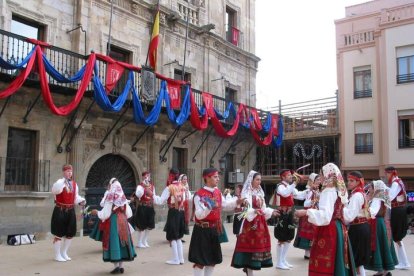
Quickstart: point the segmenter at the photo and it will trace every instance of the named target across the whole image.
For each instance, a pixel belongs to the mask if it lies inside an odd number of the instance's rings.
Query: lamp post
[[[219,159],[219,168],[222,173],[224,173],[224,172],[226,169],[226,159],[227,158],[223,157]]]

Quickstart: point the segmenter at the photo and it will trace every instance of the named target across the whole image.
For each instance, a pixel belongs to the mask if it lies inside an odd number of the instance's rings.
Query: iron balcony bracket
[[[40,92],[36,98],[33,103],[29,103],[29,105],[27,109],[27,111],[25,115],[22,120],[24,121],[22,122],[26,124],[28,121],[28,119],[27,119],[29,115],[33,108],[39,100],[41,95],[41,94]]]
[[[174,140],[178,134],[180,130],[181,126],[178,126],[170,136],[167,140],[165,144],[161,147],[160,152],[160,161],[162,162],[166,162],[167,160],[167,158],[165,156],[169,150]],[[168,145],[163,155],[161,155],[161,151],[165,148],[166,145]]]
[[[206,141],[212,132],[213,128],[210,128],[206,135],[203,139],[200,145],[198,146],[196,151],[193,157],[192,156],[192,161],[194,164],[197,160],[196,159],[196,157],[198,154],[203,145]]]
[[[140,133],[140,134],[131,146],[131,150],[134,152],[136,152],[137,148],[136,149],[136,144],[141,140],[144,135],[150,128],[150,126],[147,126],[144,130],[144,131]]]
[[[122,113],[118,118],[116,121],[109,130],[104,137],[100,143],[100,149],[105,149],[105,147],[104,143],[109,136],[112,132],[116,126],[123,117],[128,110],[130,106],[130,104],[128,104]]]
[[[212,155],[209,162],[209,163],[212,168],[214,164],[214,160],[213,160],[216,154],[220,148],[226,138],[222,138],[219,144]]]
[[[0,112],[0,118],[2,116],[10,100],[11,96],[7,97],[7,98],[4,105],[3,106],[1,111]]]

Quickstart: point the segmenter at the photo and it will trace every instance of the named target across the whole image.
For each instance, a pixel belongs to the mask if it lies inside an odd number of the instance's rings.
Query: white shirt
[[[65,180],[67,179],[63,178],[60,178],[62,179],[58,179],[53,185],[51,190],[52,194],[56,195],[60,194],[67,185]],[[76,190],[75,200],[74,204],[78,204],[85,200],[84,198],[80,196],[78,192],[79,188],[78,184]]]
[[[254,219],[257,215],[256,211],[253,207],[252,200],[253,196],[259,197],[263,202],[262,207],[261,205],[261,210],[264,214],[265,215],[265,219],[267,220],[271,217],[274,210],[271,208],[266,207],[266,204],[264,198],[259,195],[255,193],[255,190],[252,191],[252,196],[245,199],[249,202],[249,207],[246,214],[246,219],[250,222],[254,220]]]
[[[370,205],[369,210],[370,210],[371,218],[373,218],[374,219],[379,211],[381,206],[381,200],[377,198],[373,198]]]
[[[312,198],[314,191],[312,190],[305,190],[307,191],[304,203],[304,207],[307,208],[311,207],[312,205]]]
[[[390,201],[393,201],[401,191],[401,186],[395,180],[395,178],[394,178],[389,191],[389,195]],[[400,202],[404,201],[404,198],[401,199],[403,200],[399,200],[399,198],[397,198],[397,201]]]
[[[288,184],[287,182],[283,181],[281,182],[285,184],[288,186],[286,186],[282,184],[278,185],[277,190],[277,192],[280,196],[284,197],[288,197],[292,194],[294,198],[300,200],[304,200],[306,196],[307,190],[303,191],[298,191],[296,188],[296,183]]]
[[[105,221],[106,220],[111,216],[112,212],[112,210],[116,210],[118,207],[115,206],[113,209],[113,203],[109,202],[105,202],[102,210],[100,211],[98,211],[98,217],[101,221]],[[130,218],[132,215],[133,214],[129,204],[125,204],[124,206],[126,206],[126,214],[127,218]]]
[[[348,205],[344,207],[343,212],[345,223],[349,223],[353,221],[355,218],[360,217],[365,217],[365,215],[364,211],[362,207],[364,203],[364,198],[362,194],[363,193],[358,192],[353,194],[352,194],[349,200]]]
[[[331,221],[334,210],[334,206],[336,201],[338,197],[337,192],[335,187],[327,187],[321,192],[319,200],[319,209],[307,209],[308,221],[313,224],[317,226],[323,226],[328,225]]]
[[[200,198],[196,193],[193,198],[195,207],[195,215],[197,219],[201,220],[208,216],[208,214],[212,211],[206,207],[200,200]],[[227,198],[227,199],[222,196],[222,206],[221,206],[223,211],[230,211],[234,210],[237,204],[237,197],[231,198]],[[208,190],[206,191],[214,192],[215,189],[219,189],[216,187],[213,188],[205,186],[202,188]]]

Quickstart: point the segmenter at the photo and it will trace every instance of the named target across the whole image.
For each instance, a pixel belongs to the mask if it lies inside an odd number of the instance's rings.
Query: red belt
[[[368,221],[368,219],[364,217],[359,217],[361,218],[357,218],[353,220],[350,224],[352,225],[357,224],[367,223]]]
[[[391,202],[391,206],[392,208],[404,206],[406,205],[406,202],[404,201],[402,202]]]
[[[138,204],[139,206],[143,206],[152,207],[153,206],[153,202],[145,202],[139,201]]]
[[[215,228],[217,227],[217,223],[205,222],[195,222],[195,226],[196,225],[202,228]]]
[[[56,207],[63,209],[72,209],[74,208],[74,204],[67,204],[56,202],[55,203]]]

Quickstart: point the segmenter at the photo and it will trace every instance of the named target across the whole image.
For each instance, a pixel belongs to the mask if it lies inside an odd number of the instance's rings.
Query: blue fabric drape
[[[165,91],[160,91],[160,93],[157,99],[153,108],[148,115],[146,119],[142,108],[141,103],[138,92],[137,91],[134,85],[132,87],[133,110],[134,119],[135,123],[139,124],[143,124],[148,126],[152,126],[156,123],[157,123],[161,110],[162,101],[164,97],[163,93],[165,93]]]
[[[235,117],[237,115],[237,111],[236,111],[233,103],[231,102],[229,102],[229,103],[226,108],[226,109],[223,113],[223,114],[219,112],[216,108],[214,108],[215,114],[216,112],[216,117],[220,120],[224,120],[228,118],[231,111],[231,114]]]
[[[73,76],[68,78],[58,72],[52,65],[48,60],[44,54],[43,53],[42,59],[44,63],[46,72],[54,79],[59,82],[64,83],[71,83],[76,82],[82,80],[85,71],[86,65],[85,65]]]
[[[281,146],[283,140],[284,132],[283,125],[283,121],[282,116],[279,116],[278,129],[278,135],[275,140],[275,138],[272,139],[272,141],[273,147],[278,148]]]
[[[167,114],[170,121],[177,126],[180,126],[185,123],[190,115],[191,108],[190,95],[190,89],[188,85],[186,85],[186,91],[185,96],[183,100],[180,112],[176,117],[176,115],[174,111],[171,107],[170,100],[170,98],[168,94],[166,82],[164,79],[161,83],[161,91],[163,91],[163,93],[159,93],[164,95],[164,98],[166,105]]]
[[[133,70],[128,73],[128,79],[126,84],[121,94],[117,98],[113,104],[110,101],[106,93],[106,91],[99,78],[99,70],[97,64],[95,64],[94,71],[93,81],[94,87],[94,97],[98,105],[105,111],[115,112],[119,112],[125,104],[127,97],[130,92],[134,78]]]
[[[19,69],[23,69],[24,67],[30,59],[35,52],[35,47],[32,48],[32,49],[25,58],[21,62],[17,64],[13,64],[8,62],[1,57],[0,58],[0,67],[8,70]]]

